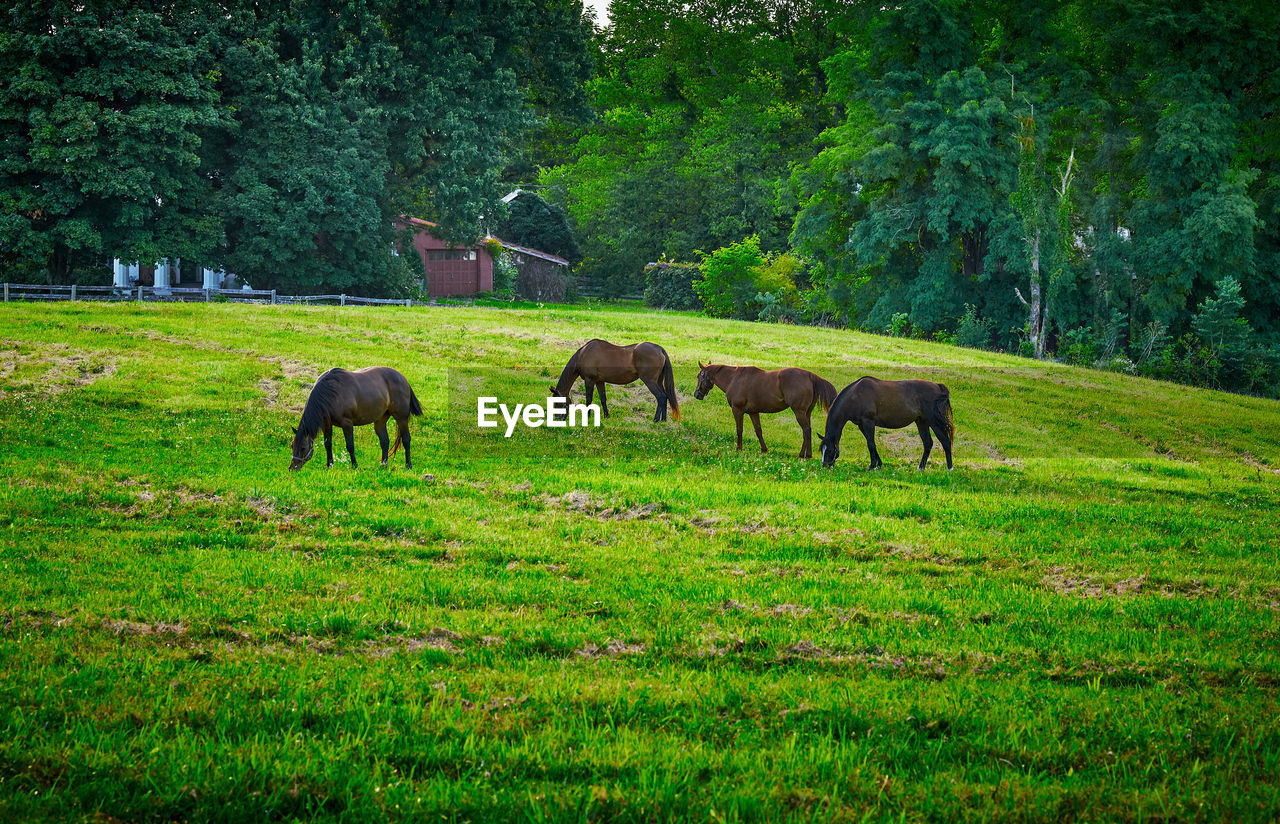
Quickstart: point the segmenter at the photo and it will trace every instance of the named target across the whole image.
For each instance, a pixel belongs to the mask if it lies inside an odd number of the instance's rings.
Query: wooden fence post
[[[207,287],[203,290],[204,294],[204,299],[205,303],[210,302],[210,291]]]
[[[143,289],[144,287],[140,285],[138,288],[138,294],[137,298],[138,302],[143,302]]]
[[[340,305],[345,307],[346,303],[346,295],[341,293],[340,298]]]
[[[274,288],[271,292],[271,304],[276,306],[277,302],[277,292]]]
[[[9,302],[10,298],[10,285],[8,282],[4,282],[3,287],[3,299],[5,303]]]
[[[70,300],[74,302],[77,300],[77,285],[72,283],[70,291]]]

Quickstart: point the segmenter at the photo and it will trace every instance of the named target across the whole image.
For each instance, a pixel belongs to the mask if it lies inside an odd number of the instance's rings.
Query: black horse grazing
[[[403,442],[406,468],[411,468],[409,420],[411,415],[421,416],[423,411],[406,378],[399,372],[388,367],[371,367],[353,372],[338,368],[329,370],[320,377],[311,391],[298,427],[294,428],[293,453],[290,470],[298,470],[313,457],[315,437],[323,430],[328,468],[333,465],[332,432],[335,425],[343,430],[352,467],[357,468],[353,430],[355,426],[373,424],[381,446],[383,467],[389,460],[387,422],[393,417],[397,424],[397,437],[390,454]]]
[[[873,470],[882,466],[874,441],[875,426],[897,429],[913,423],[917,425],[924,449],[919,468],[925,468],[933,443],[929,430],[938,436],[945,452],[948,469],[953,469],[951,449],[955,431],[948,389],[945,385],[923,380],[888,381],[870,377],[862,377],[842,390],[831,407],[827,419],[826,432],[820,441],[823,466],[832,466],[840,453],[839,445],[845,424],[852,421],[865,436]]]
[[[599,392],[601,410],[605,418],[609,417],[604,384],[626,385],[640,379],[657,400],[654,422],[667,420],[668,403],[671,408],[671,417],[677,421],[681,418],[670,358],[661,346],[647,341],[623,347],[600,339],[593,339],[581,346],[568,361],[556,385],[550,389],[553,396],[568,398],[570,390],[579,376],[584,380],[588,405],[592,403],[595,389]]]

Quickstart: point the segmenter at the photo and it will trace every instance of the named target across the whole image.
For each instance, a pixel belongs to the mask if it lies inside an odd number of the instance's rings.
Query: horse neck
[[[557,381],[556,388],[557,393],[563,396],[567,394],[573,384],[579,376],[578,371],[578,366],[579,350],[571,358],[563,370],[561,375]]]
[[[822,441],[838,446],[840,442],[845,425],[849,422],[850,418],[843,410],[838,397],[837,401],[833,402],[828,412]]]
[[[308,437],[315,437],[323,427],[328,417],[328,409],[321,402],[309,400],[304,408],[299,425],[298,431]]]
[[[712,374],[712,380],[714,385],[724,391],[732,380],[737,371],[738,367],[723,365],[719,365]]]

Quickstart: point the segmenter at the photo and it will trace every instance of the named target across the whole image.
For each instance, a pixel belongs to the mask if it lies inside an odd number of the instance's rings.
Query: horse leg
[[[877,451],[874,440],[875,428],[874,422],[869,420],[865,420],[860,422],[859,426],[866,440],[871,461],[870,470],[878,469],[882,464]]]
[[[409,420],[407,417],[401,420],[397,420],[398,433],[397,437],[402,443],[405,455],[405,466],[407,470],[412,468],[411,464],[410,449],[411,438],[409,428]]]
[[[760,444],[762,454],[768,451],[763,438],[759,416],[759,414],[755,412],[750,413],[750,415],[756,435]]]
[[[327,460],[327,468],[332,467],[334,462],[333,455],[332,434],[332,425],[326,424],[323,428],[324,445],[325,445]]]
[[[667,395],[658,382],[645,379],[644,384],[655,397],[657,403],[657,407],[655,413],[654,422],[658,422],[667,420]]]
[[[920,470],[924,470],[926,466],[933,444],[929,431],[929,425],[922,419],[916,422],[923,446],[923,452],[919,467]]]
[[[352,469],[358,468],[354,446],[354,427],[346,424],[343,428],[347,449],[351,461]]]
[[[946,426],[940,423],[931,423],[930,425],[942,445],[946,459],[948,470],[953,469],[952,456],[951,450],[952,442],[948,434]]]
[[[584,382],[586,394],[586,405],[590,406],[593,402],[595,388],[595,383],[592,381],[584,379]]]
[[[608,419],[609,415],[605,390],[605,383],[601,380],[597,385],[603,417]]]
[[[743,412],[735,407],[733,411],[735,417],[736,429],[736,433],[737,451],[741,451],[742,447],[743,433]]]
[[[387,426],[388,414],[381,419],[375,422],[374,427],[380,444],[382,455],[381,464],[384,468],[387,464],[389,456],[389,440]]]
[[[793,407],[793,411],[795,415],[797,422],[802,430],[803,438],[802,446],[799,457],[803,459],[806,458],[812,458],[811,439],[811,419],[809,410],[803,410],[799,408]]]

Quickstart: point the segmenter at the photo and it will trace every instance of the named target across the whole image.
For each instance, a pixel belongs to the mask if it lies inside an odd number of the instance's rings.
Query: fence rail
[[[18,301],[54,301],[63,300],[102,301],[223,302],[283,304],[389,305],[408,306],[426,304],[412,299],[377,299],[342,294],[324,295],[280,295],[274,290],[237,290],[172,287],[164,288],[141,286],[124,287],[106,286],[26,284],[4,282],[3,287],[3,302]]]

